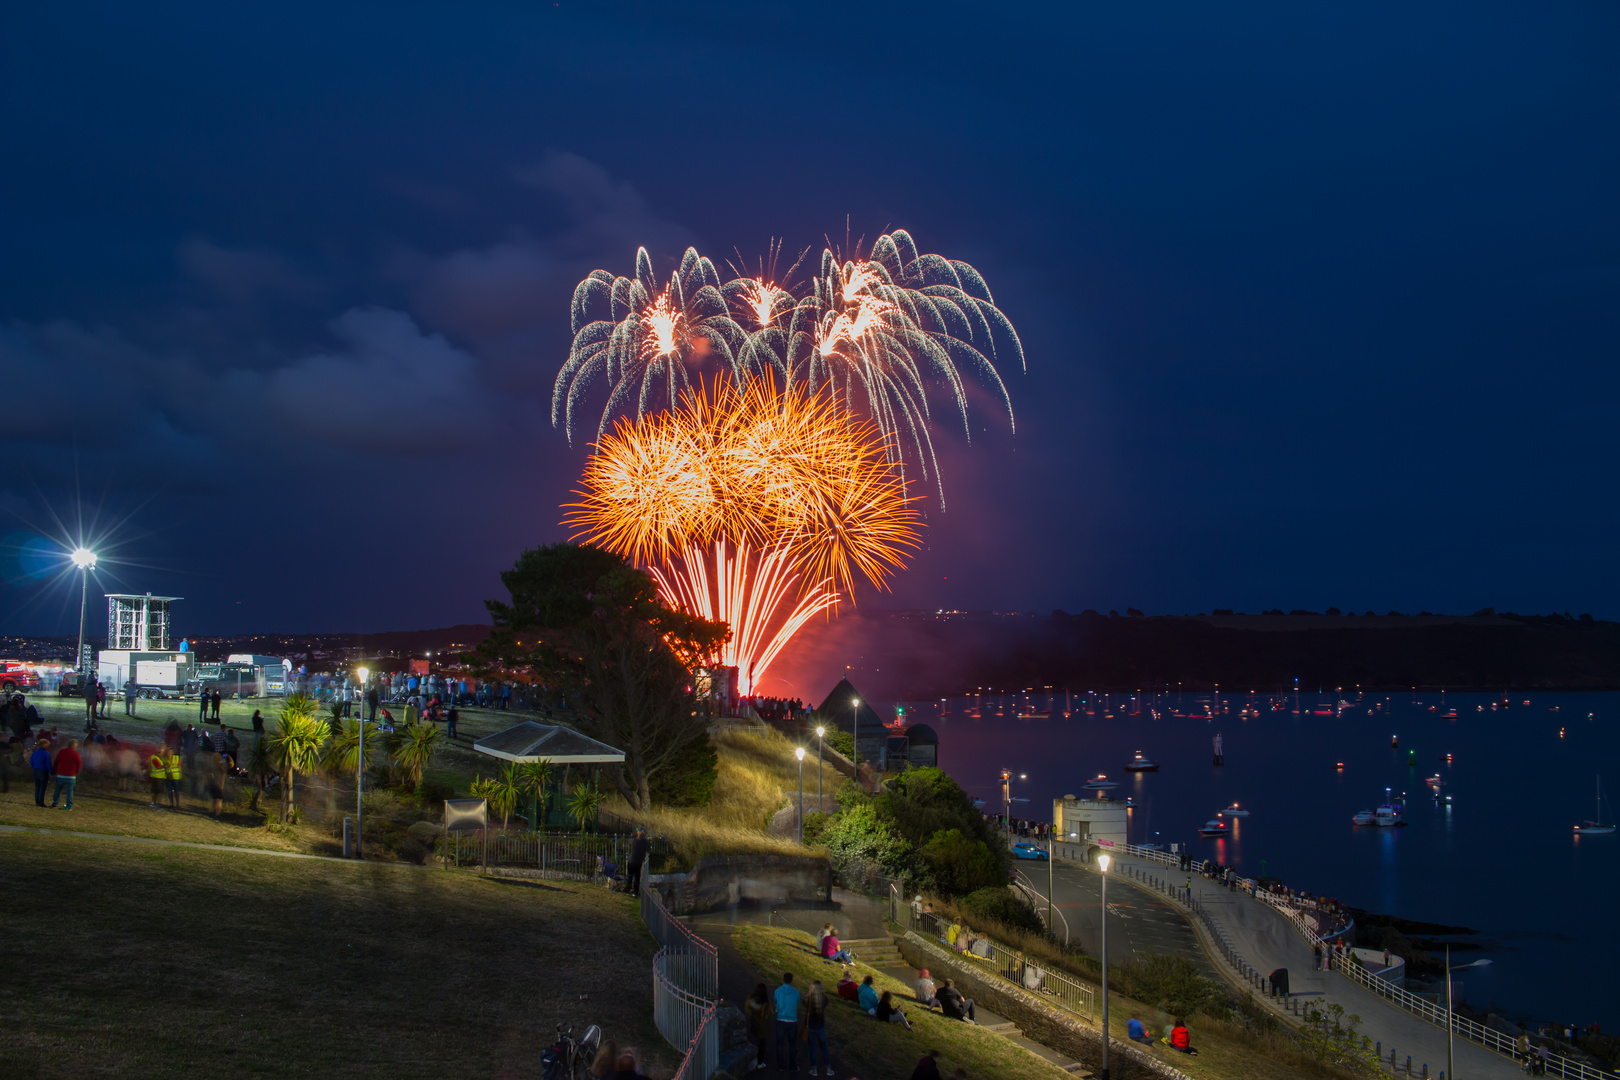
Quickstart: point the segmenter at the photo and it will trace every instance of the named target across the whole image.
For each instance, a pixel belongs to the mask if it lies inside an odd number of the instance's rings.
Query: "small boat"
[[[1157,771],[1160,767],[1159,763],[1145,757],[1141,751],[1137,751],[1133,759],[1124,766],[1126,772],[1148,772]]]
[[[1224,836],[1228,834],[1229,828],[1225,821],[1218,819],[1211,819],[1198,829],[1200,835],[1207,837]]]
[[[1083,789],[1098,791],[1114,789],[1120,786],[1115,782],[1109,781],[1104,774],[1098,774],[1097,776],[1083,785]]]
[[[1356,812],[1353,816],[1353,824],[1358,826],[1367,825],[1373,825],[1376,820],[1376,815],[1374,811],[1365,809]]]
[[[1234,802],[1222,811],[1222,816],[1229,818],[1248,817],[1251,811],[1241,808],[1238,802]]]
[[[1584,821],[1574,826],[1574,834],[1579,835],[1608,835],[1615,833],[1615,826],[1611,824],[1606,825],[1601,823],[1602,812],[1601,791],[1601,780],[1599,776],[1597,788],[1597,819]]]
[[[1379,827],[1390,827],[1402,824],[1400,807],[1386,803],[1379,806],[1376,811],[1374,824]]]

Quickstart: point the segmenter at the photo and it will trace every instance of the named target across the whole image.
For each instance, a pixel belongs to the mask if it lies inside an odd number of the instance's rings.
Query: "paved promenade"
[[[1265,903],[1192,874],[1192,896],[1201,902],[1233,948],[1253,967],[1265,973],[1281,967],[1289,970],[1291,990],[1321,1004],[1336,1003],[1361,1019],[1360,1031],[1382,1045],[1386,1061],[1393,1047],[1402,1066],[1410,1054],[1415,1076],[1427,1063],[1431,1079],[1446,1069],[1446,1033],[1337,974],[1316,971],[1312,949],[1292,923]],[[1524,1074],[1515,1063],[1460,1037],[1455,1042],[1456,1079],[1512,1080]],[[1097,904],[1096,869],[1060,860],[1055,874],[1057,907],[1075,921],[1074,906]],[[1110,872],[1110,944],[1117,929],[1127,932],[1128,910],[1116,905],[1116,896],[1133,904],[1148,902],[1186,910],[1163,895],[1136,887],[1129,879]],[[1115,856],[1119,863],[1131,865],[1176,885],[1186,885],[1187,873],[1125,856]],[[1044,899],[1046,888],[1045,874],[1028,871],[1033,864],[1025,863],[1025,879]],[[1226,973],[1225,961],[1210,956],[1210,964]],[[1091,952],[1090,934],[1084,934],[1083,945]],[[1079,922],[1094,926],[1095,916]]]

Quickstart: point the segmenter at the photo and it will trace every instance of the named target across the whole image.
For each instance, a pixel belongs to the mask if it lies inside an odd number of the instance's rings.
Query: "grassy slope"
[[[828,1039],[837,1077],[887,1078],[908,1076],[919,1057],[929,1049],[939,1049],[944,1073],[963,1066],[969,1077],[1003,1080],[1055,1080],[1069,1075],[1002,1037],[909,1004],[905,1009],[916,1030],[908,1032],[898,1025],[878,1023],[850,1003],[834,997],[828,1012]],[[799,931],[751,926],[736,929],[733,940],[756,970],[776,980],[783,971],[794,971],[796,982],[807,988],[811,979],[822,979],[829,994],[833,994],[839,970],[814,956],[812,938]],[[898,998],[909,998],[911,988],[878,973],[874,980],[879,990],[893,990]],[[809,1066],[801,1059],[801,1070]]]
[[[670,1075],[677,1060],[652,1027],[649,969],[653,946],[626,898],[583,886],[500,882],[405,866],[283,860],[60,837],[0,835],[0,879],[6,899],[6,944],[0,955],[0,1072],[9,1077],[143,1076],[151,1078],[302,1073],[325,1077],[530,1077],[556,1022],[599,1023],[609,1039],[638,1046],[653,1062],[653,1075]]]

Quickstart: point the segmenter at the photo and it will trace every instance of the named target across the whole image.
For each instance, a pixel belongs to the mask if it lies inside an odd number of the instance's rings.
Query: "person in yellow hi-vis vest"
[[[150,804],[150,808],[159,808],[159,800],[164,798],[167,773],[167,763],[162,751],[155,749],[149,754],[147,762],[152,800]]]
[[[166,751],[166,784],[169,803],[172,808],[180,808],[180,787],[182,776],[182,760],[177,748],[169,747]]]

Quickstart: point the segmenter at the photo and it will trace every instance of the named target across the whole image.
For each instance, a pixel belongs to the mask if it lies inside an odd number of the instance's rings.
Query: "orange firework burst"
[[[851,594],[857,574],[881,588],[917,544],[920,521],[876,424],[850,418],[834,393],[798,387],[779,392],[769,375],[738,386],[728,382],[686,392],[673,410],[621,422],[599,441],[584,471],[581,501],[568,506],[564,522],[576,530],[574,539],[599,545],[650,567],[668,604],[730,624],[733,634],[714,661],[739,668],[741,693],[749,693],[793,634],[810,618]]]
[[[568,507],[565,523],[577,530],[575,537],[647,564],[662,562],[693,544],[745,541],[761,549],[787,548],[793,563],[815,581],[828,580],[847,596],[858,574],[881,588],[918,542],[920,519],[875,424],[850,418],[833,394],[798,387],[779,392],[769,375],[737,385],[727,382],[684,393],[674,410],[621,422],[598,443],[584,470],[581,501]]]

